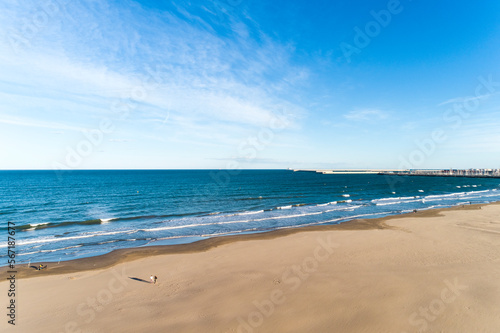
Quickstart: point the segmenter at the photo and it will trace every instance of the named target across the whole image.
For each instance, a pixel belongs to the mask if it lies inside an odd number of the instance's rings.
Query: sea
[[[123,248],[189,243],[213,237],[251,233],[260,233],[278,229],[342,223],[354,219],[366,219],[453,206],[500,201],[500,179],[408,176],[386,176],[371,174],[332,175],[288,170],[104,170],[46,171],[0,171],[0,227],[5,239],[0,240],[0,266],[7,265],[7,233],[8,221],[15,225],[16,258],[17,264],[35,262],[56,262],[99,255]]]

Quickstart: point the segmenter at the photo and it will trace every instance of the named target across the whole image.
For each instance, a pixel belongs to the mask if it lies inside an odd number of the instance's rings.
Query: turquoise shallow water
[[[66,260],[103,254],[119,248],[166,244],[186,243],[214,236],[265,231],[310,225],[339,223],[357,218],[367,218],[398,214],[418,210],[438,208],[471,203],[486,203],[500,200],[500,179],[429,177],[390,177],[374,175],[330,175],[284,170],[108,170],[104,171],[0,171],[0,207],[1,229],[6,231],[8,221],[16,223],[17,260],[21,262]],[[6,251],[2,251],[1,259],[6,263]],[[7,244],[3,240],[0,246],[5,248]]]

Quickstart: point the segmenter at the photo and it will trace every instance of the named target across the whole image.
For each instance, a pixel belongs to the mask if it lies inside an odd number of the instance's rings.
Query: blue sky
[[[240,0],[201,1],[80,1],[56,0],[27,2],[8,0],[0,3],[0,169],[215,168],[483,168],[500,168],[500,3],[496,1],[356,1],[262,1]]]

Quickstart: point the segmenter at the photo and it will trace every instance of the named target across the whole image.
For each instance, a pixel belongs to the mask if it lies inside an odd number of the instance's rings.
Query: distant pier
[[[423,176],[446,177],[456,177],[479,178],[500,178],[500,169],[409,169],[405,170],[399,169],[293,169],[294,172],[314,172],[324,174],[372,174],[394,176]]]

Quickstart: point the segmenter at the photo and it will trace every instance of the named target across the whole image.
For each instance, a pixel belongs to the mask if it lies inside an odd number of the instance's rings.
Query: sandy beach
[[[422,212],[387,218],[354,221],[337,225],[283,230],[262,234],[222,237],[185,245],[119,250],[103,256],[52,264],[45,270],[37,271],[33,268],[17,267],[16,326],[9,325],[5,316],[0,325],[2,331],[11,332],[373,332],[500,332],[500,203],[486,205],[476,205]],[[10,284],[4,279],[0,284],[4,294]],[[157,284],[150,283],[150,275],[158,276]],[[3,266],[1,276],[8,276]],[[5,310],[8,299],[3,297]]]

